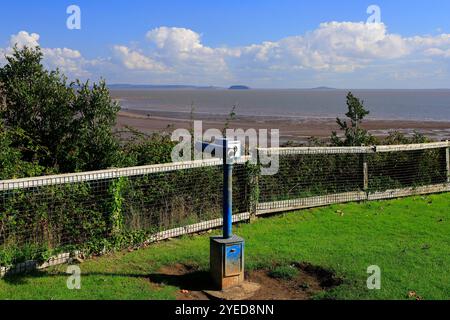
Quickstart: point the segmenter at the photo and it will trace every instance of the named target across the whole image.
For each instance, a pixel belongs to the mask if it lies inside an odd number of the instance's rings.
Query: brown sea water
[[[190,113],[193,105],[196,113],[206,116],[225,115],[229,113],[233,105],[236,105],[236,115],[261,117],[268,119],[322,118],[333,118],[337,116],[343,116],[346,111],[346,95],[349,90],[321,90],[311,89],[307,90],[287,89],[283,90],[275,89],[241,90],[210,89],[111,89],[112,97],[119,100],[123,109],[127,109],[158,112],[169,114]],[[354,94],[363,100],[370,113],[369,118],[384,120],[420,120],[450,121],[450,90],[444,89],[440,90],[351,90]]]

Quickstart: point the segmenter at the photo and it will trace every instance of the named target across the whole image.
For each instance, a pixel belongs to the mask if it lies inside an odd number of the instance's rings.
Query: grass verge
[[[287,213],[268,218],[262,218],[251,224],[240,224],[234,231],[246,240],[246,269],[268,268],[303,261],[331,270],[344,280],[343,284],[315,298],[350,299],[408,299],[408,292],[412,291],[424,299],[450,299],[450,292],[450,193],[435,195],[414,197],[385,201],[344,204]],[[180,263],[198,266],[200,270],[207,270],[209,258],[209,235],[188,236],[160,243],[132,252],[120,252],[106,256],[90,259],[80,265],[82,274],[80,290],[68,290],[66,284],[68,277],[65,273],[67,266],[60,266],[27,275],[13,276],[0,280],[0,299],[174,299],[179,288],[171,285],[154,285],[148,280],[150,275],[156,273],[162,266]],[[367,267],[376,264],[381,270],[381,290],[367,290]],[[277,270],[283,274],[286,270]]]

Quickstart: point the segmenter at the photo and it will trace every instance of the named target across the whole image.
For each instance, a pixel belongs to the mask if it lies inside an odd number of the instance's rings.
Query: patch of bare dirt
[[[308,263],[294,263],[291,265],[299,270],[298,275],[291,279],[283,279],[271,277],[269,269],[263,269],[246,272],[245,280],[251,282],[258,283],[261,287],[249,300],[308,300],[318,293],[326,291],[341,284],[342,280],[334,275],[334,273],[321,267],[312,265]],[[158,272],[149,276],[152,285],[156,286],[171,285],[180,288],[176,298],[179,300],[209,300],[211,297],[204,293],[204,290],[215,290],[208,271],[200,271],[197,265],[176,264],[161,268]]]

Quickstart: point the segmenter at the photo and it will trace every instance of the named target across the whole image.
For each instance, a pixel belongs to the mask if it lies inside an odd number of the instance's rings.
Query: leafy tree
[[[100,169],[118,165],[121,159],[119,142],[114,135],[112,129],[116,122],[117,113],[120,109],[119,104],[111,99],[108,88],[103,80],[98,84],[89,85],[89,82],[81,83],[77,80],[75,84],[75,97],[71,103],[73,118],[70,122],[68,143],[61,150],[61,157],[68,166],[64,171],[91,170]]]
[[[130,136],[122,148],[123,154],[121,165],[124,166],[135,166],[165,163],[171,162],[171,152],[176,143],[171,140],[170,134],[163,132],[158,132],[147,134],[130,127],[126,127],[123,133]]]
[[[12,131],[5,128],[5,127],[0,121],[0,180],[20,178],[24,177],[40,175],[44,173],[50,173],[43,167],[34,162],[26,162],[21,160],[21,153],[19,149],[13,147],[13,141],[22,133]]]
[[[28,162],[38,161],[40,165],[63,172],[98,169],[112,166],[116,164],[119,145],[112,132],[117,113],[120,108],[110,97],[104,81],[90,86],[88,82],[84,83],[77,81],[68,83],[67,79],[59,70],[47,71],[42,64],[43,55],[40,48],[20,48],[15,47],[12,55],[6,57],[7,61],[6,65],[0,68],[0,94],[5,97],[5,105],[0,111],[0,116],[4,120],[5,125],[21,132],[26,139],[18,137],[14,142],[15,146],[21,150],[21,158]],[[31,143],[35,148],[26,148]]]
[[[346,123],[348,122],[337,117],[337,123],[339,126],[341,131],[344,131],[344,139],[339,138],[335,131],[332,132],[331,141],[333,145],[340,146],[358,146],[372,144],[375,142],[375,138],[369,134],[367,130],[361,128],[361,124],[364,117],[368,115],[369,111],[365,109],[364,102],[355,97],[350,91],[347,95],[347,103],[348,111],[345,116],[350,119],[350,124]]]

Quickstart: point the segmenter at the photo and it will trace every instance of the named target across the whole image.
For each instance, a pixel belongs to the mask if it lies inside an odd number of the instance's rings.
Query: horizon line
[[[262,90],[319,90],[317,91],[324,90],[322,91],[331,90],[341,91],[352,90],[412,90],[450,90],[450,87],[446,88],[404,88],[399,87],[397,88],[369,88],[365,87],[361,88],[341,88],[324,86],[312,87],[254,87],[246,85],[237,85],[233,84],[228,86],[210,85],[184,84],[159,84],[141,83],[137,84],[129,83],[112,83],[107,85],[108,87],[112,86],[147,87],[166,87],[167,89],[186,88],[186,89],[193,88],[204,89],[208,88],[213,89],[224,89],[229,90],[233,86],[244,86],[249,88],[247,89],[235,89],[230,91]]]

